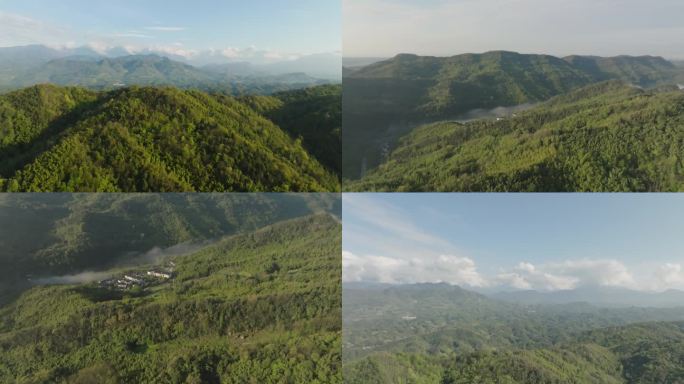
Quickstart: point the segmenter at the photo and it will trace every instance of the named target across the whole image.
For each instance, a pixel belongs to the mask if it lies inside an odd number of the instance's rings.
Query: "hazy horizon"
[[[656,2],[601,0],[562,0],[558,1],[532,0],[479,1],[467,0],[451,1],[437,0],[343,0],[344,45],[343,57],[392,57],[400,53],[410,53],[433,56],[451,56],[459,54],[503,50],[529,53],[548,54],[561,57],[571,55],[617,56],[621,55],[640,56],[645,55],[660,56],[673,60],[684,59],[684,32],[679,15],[684,14],[684,3],[672,0],[660,0]]]
[[[81,0],[72,0],[46,5],[45,0],[28,0],[20,2],[0,1],[0,47],[14,47],[32,45],[41,45],[60,50],[86,47],[105,56],[112,52],[135,54],[142,53],[156,53],[204,63],[214,61],[237,61],[258,64],[292,60],[305,56],[323,53],[341,55],[341,5],[332,1],[305,0],[295,4],[269,0],[252,3],[233,1],[200,0],[191,4],[177,0],[136,2],[127,0],[111,3],[94,3]]]
[[[369,194],[344,195],[343,278],[345,282],[359,282],[405,284],[442,282],[477,290],[535,290],[549,292],[596,286],[622,288],[646,292],[658,292],[684,289],[684,242],[679,235],[684,228],[677,218],[684,214],[681,196],[639,195],[569,195],[565,194],[481,195],[421,194],[417,195]]]

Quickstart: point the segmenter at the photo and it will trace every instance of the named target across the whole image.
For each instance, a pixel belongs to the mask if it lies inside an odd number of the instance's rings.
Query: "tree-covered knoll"
[[[229,237],[188,255],[175,256],[176,276],[166,283],[121,297],[110,297],[91,294],[98,286],[91,284],[34,287],[16,300],[0,309],[0,380],[4,383],[282,383],[341,383],[341,265],[339,261],[341,242],[340,224],[328,214],[304,217],[279,223],[255,231]]]
[[[449,57],[434,57],[405,54],[369,65],[345,75],[344,82],[344,178],[357,179],[384,161],[387,149],[395,146],[397,139],[422,124],[444,120],[458,119],[468,112],[541,102],[558,95],[595,83],[610,80],[619,80],[646,88],[675,83],[683,71],[660,57],[643,56],[639,57],[620,56],[607,58],[587,56],[573,56],[562,58],[546,55],[496,51],[479,54],[466,54]]]
[[[48,85],[40,85],[0,96],[0,180],[0,189],[7,191],[124,191],[128,192],[201,191],[333,191],[340,189],[338,177],[326,169],[303,147],[301,142],[244,103],[230,96],[169,88],[134,87],[99,93],[94,93],[78,88],[64,88]],[[317,122],[317,116],[305,117]]]
[[[347,190],[405,191],[681,191],[684,187],[684,177],[682,159],[684,136],[684,93],[674,87],[646,90],[615,81],[610,81],[589,86],[552,99],[532,109],[503,118],[480,120],[466,123],[447,121],[424,125],[402,138],[386,162],[359,181],[344,183]]]

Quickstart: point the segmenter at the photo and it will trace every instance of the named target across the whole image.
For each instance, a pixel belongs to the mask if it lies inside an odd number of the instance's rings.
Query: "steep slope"
[[[684,93],[671,87],[647,91],[614,80],[589,86],[555,98],[530,110],[513,114],[506,118],[488,119],[466,123],[449,121],[425,125],[402,138],[399,145],[389,156],[388,161],[359,181],[345,184],[347,190],[518,191],[678,191],[684,189],[684,174],[682,168],[684,109]]]
[[[177,269],[173,278],[142,290],[115,294],[95,284],[34,287],[0,312],[0,381],[28,383],[120,382],[211,383],[280,382],[341,383],[340,334],[340,225],[327,214],[283,222],[249,233],[228,238],[194,253],[173,258]]]
[[[0,151],[0,176],[6,179],[0,188],[11,191],[319,191],[338,190],[338,180],[306,152],[302,145],[273,123],[233,97],[169,88],[134,87],[95,94],[84,90],[43,85],[0,96],[0,124],[3,128]]]
[[[165,248],[182,244],[192,245],[227,235],[253,230],[272,222],[318,213],[327,212],[339,216],[339,196],[332,194],[144,194],[0,194],[0,269],[0,281],[5,282],[11,280],[25,280],[27,273],[36,278],[52,275],[77,273],[83,270],[101,270],[137,257],[155,248]]]
[[[613,79],[617,79],[644,87],[649,87],[671,82],[678,71],[675,65],[661,57],[647,56],[634,57],[630,56],[605,57],[589,56],[579,56],[575,55],[563,58],[574,67],[591,76],[593,81],[603,81]]]
[[[383,152],[395,145],[397,139],[420,124],[448,119],[456,119],[473,110],[482,110],[541,102],[553,97],[593,83],[614,79],[643,86],[674,84],[679,70],[671,63],[659,57],[636,57],[622,56],[609,58],[573,56],[562,59],[555,56],[496,51],[479,54],[466,54],[449,57],[429,57],[404,54],[349,72],[344,78],[344,136],[345,154],[344,177],[350,179],[357,178],[384,161]]]
[[[277,93],[271,96],[247,96],[240,99],[270,119],[277,125],[287,131],[295,138],[301,137],[303,146],[325,166],[337,175],[341,174],[342,149],[341,134],[342,113],[341,109],[342,87],[338,85],[326,85],[291,91]]]

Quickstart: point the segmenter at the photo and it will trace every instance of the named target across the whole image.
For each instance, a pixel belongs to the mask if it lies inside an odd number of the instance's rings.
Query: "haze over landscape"
[[[681,26],[681,16],[684,12],[684,4],[675,0],[660,0],[655,2],[600,0],[554,1],[532,0],[481,1],[465,0],[343,0],[344,36],[344,56],[349,57],[390,57],[400,53],[412,53],[420,55],[449,56],[461,53],[484,52],[494,50],[507,50],[528,53],[542,53],[560,56],[576,54],[605,56],[626,55],[657,55],[672,59],[684,59],[684,30]]]
[[[684,277],[682,269],[684,245],[681,238],[682,199],[677,195],[533,194],[372,194],[344,194],[343,199],[343,333],[344,379],[347,384],[382,383],[452,384],[457,383],[562,384],[677,384],[684,378],[681,362],[684,355]]]
[[[116,57],[134,54],[156,54],[197,66],[243,62],[258,66],[264,70],[292,72],[309,72],[331,76],[339,72],[340,38],[340,5],[335,2],[302,1],[292,4],[275,1],[261,1],[256,3],[204,0],[194,2],[192,7],[181,1],[151,1],[143,2],[125,1],[94,6],[88,1],[72,0],[46,6],[44,2],[32,0],[19,2],[1,2],[0,7],[0,47],[43,45],[56,50],[55,56],[79,55]]]
[[[425,283],[447,283],[490,292],[500,290],[536,290],[546,292],[590,288],[621,288],[646,292],[684,289],[684,245],[677,233],[684,229],[678,219],[684,212],[680,209],[682,201],[678,196],[578,195],[451,195],[447,194],[421,195],[352,194],[344,196],[344,281],[398,284]]]

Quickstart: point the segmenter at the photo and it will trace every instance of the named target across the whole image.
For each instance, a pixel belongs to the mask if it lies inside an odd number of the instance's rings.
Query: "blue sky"
[[[492,50],[509,50],[530,53],[543,53],[561,56],[573,54],[589,54],[607,56],[624,54],[633,55],[658,55],[670,58],[684,59],[684,26],[682,19],[684,4],[681,0],[417,0],[343,0],[344,40],[344,55],[350,57],[385,57],[404,52],[428,55],[445,56],[469,52],[482,52]]]
[[[233,49],[253,49],[279,53],[306,54],[341,51],[341,3],[336,0],[195,0],[191,1],[171,0],[146,0],[142,1],[122,0],[110,1],[62,0],[58,1],[38,0],[26,0],[18,1],[0,0],[0,46],[9,46],[30,44],[69,45],[99,44],[144,47],[166,47],[179,50]]]
[[[616,286],[645,290],[682,289],[684,283],[684,195],[600,194],[346,194],[343,198],[345,281],[380,281],[394,283],[436,282],[441,281],[483,288],[501,287],[546,290],[569,289],[584,285]]]

